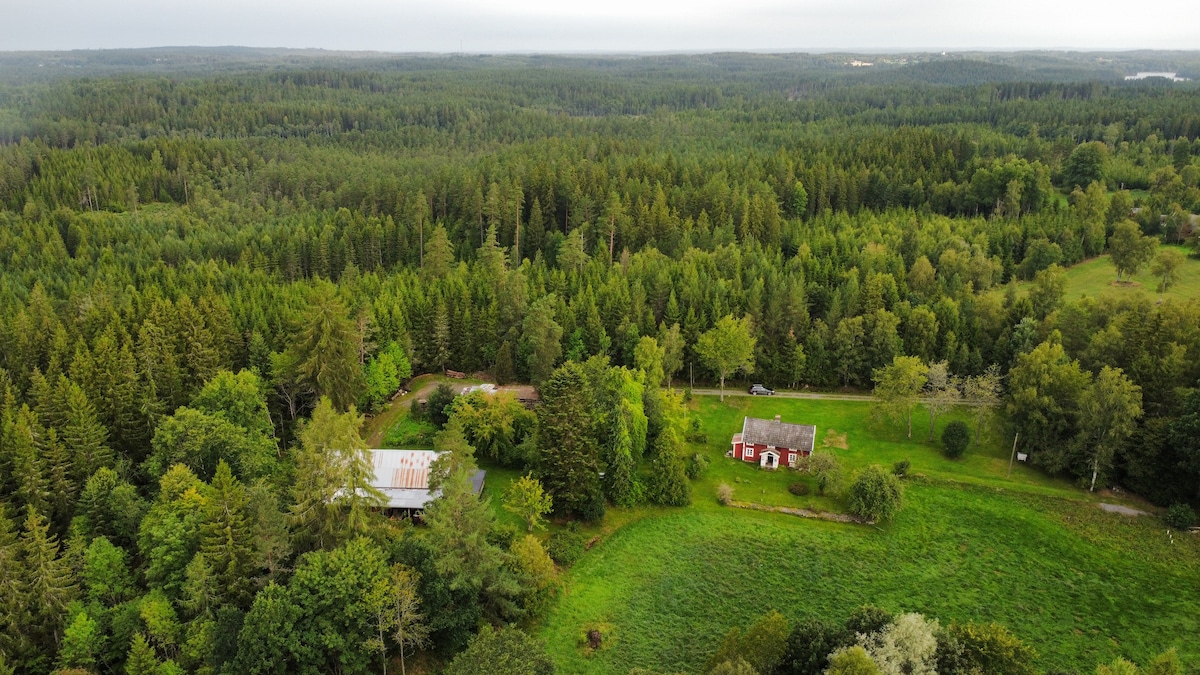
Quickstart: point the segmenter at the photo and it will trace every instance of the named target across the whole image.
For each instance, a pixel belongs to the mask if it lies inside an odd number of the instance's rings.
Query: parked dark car
[[[750,395],[775,395],[775,390],[768,388],[761,384],[752,384],[748,390]]]

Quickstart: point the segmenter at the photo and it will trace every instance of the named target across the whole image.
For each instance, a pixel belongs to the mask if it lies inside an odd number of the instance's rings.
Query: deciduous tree
[[[552,511],[552,497],[545,493],[541,484],[530,473],[512,482],[505,496],[504,505],[505,509],[520,516],[527,526],[527,532],[532,533],[535,529],[544,527],[544,516]]]
[[[1118,368],[1105,366],[1093,382],[1082,391],[1079,401],[1081,435],[1077,441],[1084,445],[1084,451],[1090,458],[1091,477],[1090,490],[1094,491],[1098,475],[1110,467],[1115,454],[1134,432],[1137,419],[1142,416],[1141,389],[1135,384]]]
[[[877,465],[872,465],[860,471],[848,489],[847,497],[850,512],[867,521],[882,521],[891,519],[901,506],[903,490],[899,478]]]
[[[446,675],[474,675],[485,672],[495,675],[552,675],[556,672],[553,662],[546,653],[544,645],[517,628],[506,628],[494,629],[486,625],[470,642],[465,650],[457,655],[445,670]]]
[[[1151,259],[1157,246],[1157,242],[1154,238],[1143,235],[1137,223],[1128,220],[1117,223],[1114,229],[1114,233],[1109,237],[1108,244],[1110,259],[1118,274],[1117,280],[1121,282],[1122,276],[1132,276],[1141,270]]]
[[[728,376],[741,371],[748,375],[754,372],[754,357],[756,342],[751,330],[750,318],[734,319],[732,315],[727,315],[717,321],[713,328],[699,336],[695,348],[702,361],[719,376],[722,402],[725,380]]]
[[[873,394],[873,410],[875,414],[906,422],[908,438],[912,437],[912,412],[918,403],[922,389],[927,385],[929,367],[922,363],[919,358],[911,356],[898,356],[893,358],[891,365],[876,370],[874,374],[875,386]]]
[[[1160,305],[1165,297],[1165,292],[1177,283],[1179,276],[1178,268],[1186,261],[1184,255],[1174,248],[1162,248],[1156,256],[1151,266],[1151,273],[1160,280],[1156,289],[1160,292]]]
[[[975,422],[975,441],[979,443],[983,426],[988,416],[992,414],[1001,402],[1001,376],[998,365],[992,364],[983,374],[967,377],[964,383],[964,397],[971,405],[971,413]]]

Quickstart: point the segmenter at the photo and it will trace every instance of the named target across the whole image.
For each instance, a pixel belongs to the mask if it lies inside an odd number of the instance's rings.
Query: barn
[[[732,436],[732,448],[727,454],[733,458],[748,462],[758,463],[761,468],[776,469],[781,463],[794,468],[801,457],[806,457],[812,454],[815,440],[815,426],[786,423],[777,415],[773,420],[745,417],[742,431]]]
[[[431,464],[440,453],[428,450],[369,449],[374,469],[373,486],[381,491],[387,500],[383,513],[390,516],[407,516],[422,512],[427,503],[438,496],[440,491],[431,492],[428,488]],[[472,478],[472,483],[477,495],[482,491],[486,473],[480,469]]]

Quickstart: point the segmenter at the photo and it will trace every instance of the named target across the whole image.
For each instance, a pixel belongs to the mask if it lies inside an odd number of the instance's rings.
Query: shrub
[[[1170,526],[1178,530],[1185,530],[1196,524],[1197,519],[1197,515],[1190,505],[1182,503],[1178,503],[1171,506],[1164,515],[1164,521]]]
[[[689,423],[688,429],[685,435],[685,439],[689,442],[699,444],[706,444],[708,441],[708,436],[703,430],[702,426],[698,417],[691,417]]]
[[[554,672],[554,664],[547,654],[543,643],[516,628],[493,629],[486,625],[476,636],[472,637],[466,649],[458,654],[444,671],[448,675],[467,675],[484,672],[500,675],[533,674],[542,675]]]
[[[577,525],[573,523],[565,529],[557,530],[551,533],[548,541],[547,552],[554,561],[564,567],[569,567],[581,557],[585,549],[585,537],[579,530]]]
[[[487,541],[492,544],[500,548],[508,550],[512,544],[522,533],[518,530],[517,526],[510,523],[497,523],[487,535]]]
[[[720,504],[725,505],[731,504],[733,500],[733,488],[726,483],[721,483],[717,489],[717,499]]]
[[[448,420],[449,415],[447,409],[457,396],[447,383],[439,383],[436,389],[429,396],[427,402],[427,411],[428,419],[439,429],[443,428]]]
[[[953,421],[943,430],[942,439],[943,450],[945,455],[950,458],[958,458],[966,451],[971,439],[971,433],[967,424],[962,421]]]
[[[409,413],[410,418],[417,421],[421,421],[424,411],[420,399],[414,398],[410,404]]]
[[[807,484],[800,482],[796,482],[789,485],[788,490],[791,494],[798,496],[804,496],[809,494],[809,488]]]
[[[691,480],[695,480],[699,478],[707,468],[709,464],[709,460],[705,456],[700,453],[694,453],[689,459],[685,469],[687,477]]]
[[[587,502],[583,506],[579,513],[579,517],[583,520],[589,522],[598,522],[604,518],[607,506],[605,498],[602,492],[597,490]]]
[[[898,478],[894,475],[885,472],[883,468],[877,465],[873,465],[861,471],[848,490],[850,513],[869,521],[881,521],[890,519],[901,506],[902,496],[902,487]]]
[[[896,461],[893,465],[892,474],[902,478],[906,476],[910,468],[910,461],[907,459]]]
[[[1037,653],[1001,625],[993,623],[983,624],[968,623],[960,624],[954,623],[939,635],[938,658],[938,672],[993,673],[1008,675],[1035,675],[1038,671],[1035,665]]]

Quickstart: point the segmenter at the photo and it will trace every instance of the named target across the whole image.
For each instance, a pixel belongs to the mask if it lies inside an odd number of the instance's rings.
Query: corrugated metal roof
[[[388,500],[386,508],[405,509],[423,509],[427,503],[438,496],[440,492],[432,493],[428,490],[430,466],[440,453],[428,450],[371,449],[374,472],[373,485],[381,491]],[[482,489],[486,472],[480,469],[472,478],[473,487],[477,495]]]
[[[765,445],[794,450],[811,452],[814,446],[815,436],[815,426],[784,423],[778,419],[770,420],[747,417],[744,419],[743,436],[746,443],[752,445]]]
[[[430,466],[439,453],[429,450],[412,450],[379,449],[371,450],[374,469],[374,486],[381,489],[391,488],[402,489],[424,489],[428,487]]]

